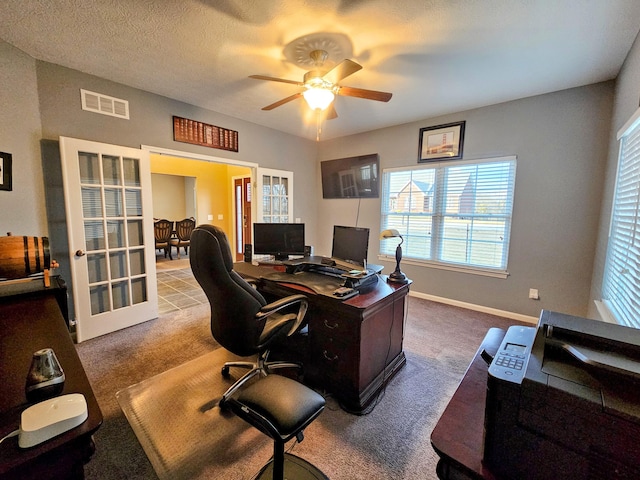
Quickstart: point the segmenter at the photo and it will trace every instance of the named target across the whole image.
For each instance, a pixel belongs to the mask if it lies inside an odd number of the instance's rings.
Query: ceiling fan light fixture
[[[330,89],[314,87],[309,87],[303,92],[303,96],[311,109],[314,110],[325,110],[331,103],[335,97],[334,93]]]

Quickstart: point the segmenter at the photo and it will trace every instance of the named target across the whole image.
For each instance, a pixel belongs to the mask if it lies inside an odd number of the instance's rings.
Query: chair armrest
[[[301,294],[297,294],[279,299],[262,307],[255,318],[261,320],[283,309],[299,304],[298,310],[295,321],[293,325],[287,334],[289,336],[296,332],[301,326],[308,307],[308,300],[306,296]]]

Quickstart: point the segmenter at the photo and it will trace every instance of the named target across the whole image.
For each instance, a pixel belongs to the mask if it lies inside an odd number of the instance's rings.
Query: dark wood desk
[[[308,323],[308,336],[301,340],[308,343],[297,346],[293,341],[286,354],[304,362],[304,382],[326,390],[334,395],[346,411],[362,414],[375,399],[384,386],[407,361],[402,348],[407,295],[411,284],[395,284],[386,282],[386,277],[379,277],[377,283],[368,291],[343,301],[328,294],[340,285],[342,279],[316,273],[290,274],[273,275],[274,269],[242,262],[234,264],[234,269],[243,276],[257,280],[259,291],[268,298],[278,298],[297,293],[304,293],[309,298],[309,308],[306,315]]]
[[[497,478],[482,464],[483,450],[484,420],[488,367],[480,355],[483,349],[492,355],[496,353],[505,334],[504,329],[490,328],[458,387],[431,434],[431,444],[440,457],[437,470],[438,477],[443,480],[473,479],[492,480]]]
[[[28,449],[18,448],[18,437],[8,438],[0,446],[0,479],[59,479],[84,477],[83,466],[94,452],[92,435],[102,423],[103,417],[69,333],[54,293],[45,291],[0,298],[0,377],[2,384],[0,391],[0,438],[19,428],[21,412],[30,405],[25,397],[25,382],[34,351],[45,348],[53,349],[65,373],[66,378],[62,394],[80,393],[85,396],[88,408],[88,419],[79,426],[43,443]]]

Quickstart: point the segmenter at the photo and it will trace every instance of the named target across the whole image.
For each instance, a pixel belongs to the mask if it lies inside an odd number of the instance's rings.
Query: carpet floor
[[[208,305],[197,305],[124,330],[79,344],[78,350],[105,417],[104,423],[95,435],[96,453],[85,469],[88,480],[175,478],[251,479],[271,457],[271,440],[243,422],[220,411],[215,405],[225,386],[218,369],[226,354],[210,336]],[[506,329],[516,321],[410,297],[404,344],[407,363],[390,382],[370,414],[358,417],[345,412],[327,395],[327,409],[305,430],[305,440],[294,447],[293,453],[313,463],[333,480],[386,479],[436,479],[437,456],[430,445],[430,434],[488,329],[494,326]],[[138,440],[116,399],[117,391],[123,404],[125,396],[136,392],[138,410],[150,411],[162,434],[152,433],[156,443],[177,443],[168,450],[162,450],[162,461],[172,468],[161,467],[151,452],[144,435]],[[147,390],[152,384],[159,389]],[[187,447],[188,441],[197,446]]]

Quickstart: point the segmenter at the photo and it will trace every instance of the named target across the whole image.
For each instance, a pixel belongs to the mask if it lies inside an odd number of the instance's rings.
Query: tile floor
[[[194,277],[190,268],[187,262],[185,268],[167,269],[168,263],[163,261],[161,268],[160,261],[157,265],[158,313],[161,314],[184,309],[208,302],[206,296]]]

